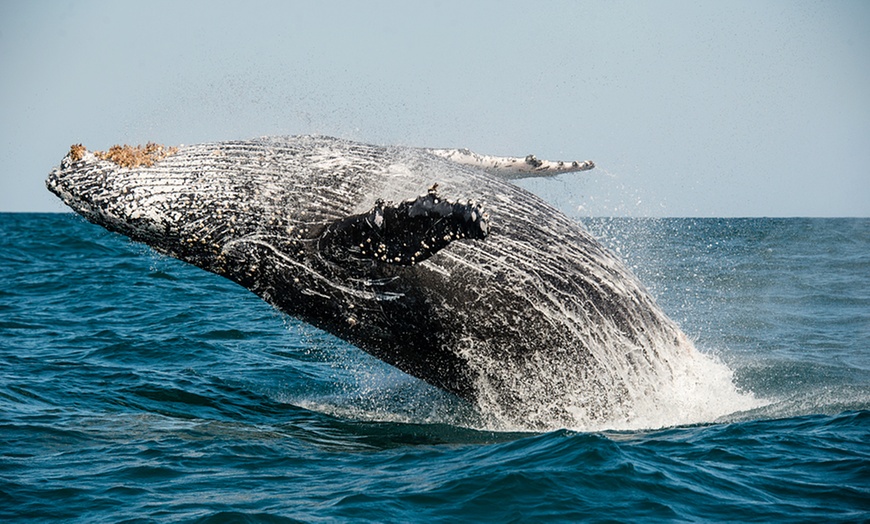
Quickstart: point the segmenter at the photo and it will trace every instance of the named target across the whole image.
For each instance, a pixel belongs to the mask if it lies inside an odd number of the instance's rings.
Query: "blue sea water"
[[[858,522],[870,520],[870,219],[588,219],[585,225],[625,259],[662,305],[704,352],[717,356],[732,369],[738,387],[763,401],[759,407],[693,426],[585,433],[562,428],[542,433],[506,433],[477,427],[465,404],[371,358],[343,342],[276,312],[249,292],[221,278],[164,257],[68,214],[0,214],[0,521],[143,522],[718,522]]]

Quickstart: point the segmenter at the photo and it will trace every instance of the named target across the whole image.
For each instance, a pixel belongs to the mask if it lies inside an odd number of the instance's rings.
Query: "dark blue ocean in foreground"
[[[221,278],[164,257],[68,214],[0,214],[0,521],[55,520],[82,522],[483,522],[659,522],[663,521],[858,522],[870,520],[870,219],[595,219],[585,224],[623,257],[703,352],[714,355],[732,368],[737,386],[762,401],[762,406],[701,425],[632,431],[509,433],[482,429],[464,404],[325,334],[276,312],[249,292]]]

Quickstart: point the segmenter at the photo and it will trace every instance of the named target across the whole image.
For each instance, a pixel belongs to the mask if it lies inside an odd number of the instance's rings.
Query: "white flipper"
[[[476,167],[502,178],[510,180],[537,177],[549,177],[564,173],[590,170],[596,166],[591,160],[581,162],[575,161],[571,162],[539,160],[533,155],[529,155],[523,158],[511,157],[501,157],[479,154],[463,148],[461,149],[426,149],[430,153],[462,165]]]

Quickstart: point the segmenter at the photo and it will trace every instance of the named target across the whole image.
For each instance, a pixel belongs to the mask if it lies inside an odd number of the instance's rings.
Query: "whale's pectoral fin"
[[[483,239],[488,235],[488,217],[480,204],[470,201],[466,204],[444,200],[436,194],[437,183],[426,195],[396,205],[379,200],[371,211],[334,222],[325,229],[320,238],[319,245],[321,252],[328,258],[340,263],[352,258],[359,259],[369,259],[377,262],[401,265],[412,265],[427,259],[455,240],[466,238]]]
[[[426,149],[430,153],[462,165],[478,168],[506,180],[513,180],[536,177],[551,177],[564,173],[586,171],[594,168],[595,164],[591,160],[581,161],[554,161],[542,160],[531,154],[524,157],[503,157],[479,154],[467,149]]]

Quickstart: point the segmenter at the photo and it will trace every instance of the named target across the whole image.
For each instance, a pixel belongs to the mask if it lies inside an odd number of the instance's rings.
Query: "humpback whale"
[[[75,145],[48,177],[45,185],[69,206],[91,222],[242,285],[278,309],[333,334],[405,372],[467,400],[483,413],[511,428],[576,427],[585,423],[632,420],[637,402],[655,402],[657,392],[673,390],[683,362],[698,351],[625,266],[577,223],[539,198],[511,183],[513,179],[592,169],[593,162],[552,162],[529,157],[493,157],[462,150],[377,146],[319,135],[216,142],[167,148],[153,144],[143,148],[117,147],[101,153]]]

